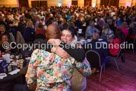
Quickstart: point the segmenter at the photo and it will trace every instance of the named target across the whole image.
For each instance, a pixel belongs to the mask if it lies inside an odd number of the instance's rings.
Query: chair
[[[10,40],[13,42],[15,42],[15,38],[11,32],[9,33],[10,37]]]
[[[117,54],[117,57],[114,57],[109,56],[105,57],[104,61],[102,64],[101,61],[100,56],[98,52],[91,50],[90,50],[86,53],[86,57],[87,59],[90,63],[91,67],[100,68],[100,71],[99,82],[101,82],[102,75],[103,67],[105,71],[105,66],[107,62],[109,59],[109,58],[113,58],[115,63],[118,70],[119,72],[119,68],[116,60],[118,59],[116,58],[120,58],[119,57],[121,53],[121,49],[118,56]]]
[[[105,62],[101,64],[100,56],[98,52],[91,50],[90,50],[86,53],[86,57],[87,59],[90,63],[91,67],[98,68],[100,68],[100,71],[99,82],[101,82],[102,75],[102,71],[105,66],[106,63]]]
[[[118,72],[120,70],[117,62],[117,60],[120,56],[122,51],[121,48],[117,56],[116,57],[110,56],[108,57],[112,59],[113,59],[114,63],[115,62]]]
[[[22,35],[18,30],[17,32],[17,37],[16,41],[17,43],[21,43],[21,44],[25,43],[25,41]]]

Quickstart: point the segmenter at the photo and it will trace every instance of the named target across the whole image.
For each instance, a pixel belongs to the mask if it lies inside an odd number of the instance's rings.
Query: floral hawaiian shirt
[[[73,71],[73,67],[75,66],[83,75],[88,76],[91,74],[91,69],[89,63],[85,59],[83,63],[76,62],[73,58],[65,59],[62,58],[53,53],[48,52],[43,50],[37,49],[32,53],[31,59],[28,68],[26,76],[27,86],[30,87],[35,87],[36,85],[36,91],[71,91],[70,87],[71,85],[70,79],[71,79]]]

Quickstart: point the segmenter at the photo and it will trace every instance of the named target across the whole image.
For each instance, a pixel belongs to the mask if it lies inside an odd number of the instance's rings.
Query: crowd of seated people
[[[12,49],[10,48],[4,49],[2,45],[5,42],[9,42],[26,43],[30,44],[35,43],[39,43],[50,44],[52,48],[47,48],[43,49],[37,47],[31,50],[24,50],[27,51],[33,52],[31,56],[31,60],[27,64],[23,72],[26,78],[26,82],[27,86],[30,90],[60,90],[64,90],[69,91],[72,89],[74,91],[84,91],[87,85],[86,76],[90,76],[92,72],[90,66],[91,65],[85,57],[85,53],[90,50],[96,51],[100,56],[102,64],[107,56],[112,56],[116,57],[118,55],[121,48],[116,48],[110,47],[106,49],[102,47],[97,50],[96,46],[99,46],[105,42],[108,44],[116,45],[115,44],[121,45],[120,44],[126,41],[129,43],[133,43],[136,33],[136,6],[130,7],[125,8],[125,7],[102,7],[101,8],[83,7],[84,8],[76,7],[64,7],[32,8],[8,8],[4,7],[0,8],[0,51],[3,53],[10,53],[15,54],[22,53],[23,49]],[[97,45],[97,42],[101,42],[98,40],[100,39],[104,40]],[[61,47],[66,45],[69,47]],[[18,88],[16,85],[14,89]],[[82,30],[80,33],[77,31]],[[90,44],[93,46],[88,47]]]

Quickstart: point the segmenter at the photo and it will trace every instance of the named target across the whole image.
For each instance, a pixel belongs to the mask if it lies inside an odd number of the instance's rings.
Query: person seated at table
[[[118,26],[119,30],[120,28],[123,33],[125,37],[125,40],[128,36],[129,32],[127,22],[123,22],[119,28]]]
[[[26,25],[23,19],[24,18],[20,18],[20,22],[18,24],[18,31],[20,31],[23,36],[24,30]]]
[[[8,31],[7,33],[6,29],[4,25],[0,25],[0,41],[3,34],[7,34],[8,36]]]
[[[64,91],[71,91],[71,87],[70,82],[72,76],[73,70],[74,65],[73,65],[75,62],[75,67],[82,73],[87,76],[91,74],[91,70],[88,62],[86,62],[86,59],[83,66],[82,63],[79,63],[72,58],[72,57],[66,59],[58,56],[55,54],[57,50],[61,50],[61,49],[57,43],[58,43],[58,39],[60,39],[60,30],[58,26],[54,24],[50,24],[47,29],[46,36],[49,42],[52,43],[56,43],[53,49],[52,50],[53,53],[51,53],[47,51],[39,49],[34,50],[34,52],[32,54],[30,62],[28,68],[26,76],[27,85],[30,89],[34,89],[34,87],[36,87],[36,91],[42,90],[57,91],[55,90]],[[78,65],[76,64],[78,63]]]
[[[101,41],[98,41],[99,35],[99,33],[94,33],[91,39],[92,41],[87,43],[83,45],[83,49],[84,48],[86,52],[90,50],[92,50],[98,52],[100,56],[101,64],[106,61],[105,59],[108,55],[109,57],[109,52],[108,48],[103,48],[103,46],[101,45],[103,45]],[[96,71],[98,70],[99,72],[99,69],[95,69],[100,67],[99,66],[100,64],[96,62],[97,63],[91,64],[90,64],[92,69],[94,69],[92,73],[98,72]]]
[[[26,29],[25,27],[23,36],[25,40],[26,43],[31,42],[33,42],[35,38],[35,31],[33,27],[33,22],[30,20],[28,20],[26,24]]]
[[[135,38],[136,38],[136,22],[132,22],[131,26],[130,24],[129,35],[130,39],[128,39],[129,44],[130,43],[133,43]]]
[[[119,16],[117,18],[117,26],[119,26],[123,23],[122,22]]]
[[[107,23],[103,25],[103,28],[101,38],[107,40],[115,38],[114,37],[114,32],[110,29],[108,24]]]
[[[3,43],[7,43],[5,42],[10,43],[9,36],[7,34],[3,34],[2,37],[1,41],[0,42],[0,48],[1,52],[8,53],[14,52],[13,51],[9,46],[10,45],[4,45],[3,47]]]
[[[17,34],[17,29],[16,31],[17,25],[13,22],[15,21],[14,16],[13,14],[9,14],[8,16],[7,14],[7,17],[5,21],[6,21],[8,28],[8,30],[7,31],[12,33],[14,36],[16,40],[16,34],[17,36],[16,32]]]
[[[115,33],[117,27],[116,20],[109,19],[108,23],[111,30]]]
[[[119,53],[120,52],[120,44],[123,43],[125,38],[123,33],[121,29],[117,29],[115,33],[115,38],[108,41],[110,42],[108,43],[112,44],[110,47],[109,51],[111,56],[112,56],[116,57]],[[114,46],[117,45],[119,46],[119,47]]]
[[[87,38],[91,38],[92,36],[95,32],[99,32],[99,30],[98,29],[94,27],[94,21],[91,21],[90,24],[91,25],[87,27],[85,37]]]
[[[78,72],[79,71],[75,68],[73,73],[72,80],[72,86],[71,84],[72,88],[72,91],[84,91],[85,90],[87,85],[86,78],[85,76],[82,76],[82,74]],[[67,27],[67,28],[63,30],[61,36],[61,40],[66,43],[72,45],[70,46],[75,46],[77,43],[77,39],[74,34],[74,32],[71,28]]]
[[[0,15],[0,25],[4,25],[6,29],[7,31],[8,29],[7,25],[5,21],[5,17],[4,17]]]
[[[82,45],[86,43],[87,42],[84,37],[84,35],[80,35],[79,38],[78,44],[79,43]]]
[[[43,34],[44,35],[46,30],[44,28],[43,24],[41,22],[38,24],[38,28],[37,28],[35,33],[36,35],[41,34]]]

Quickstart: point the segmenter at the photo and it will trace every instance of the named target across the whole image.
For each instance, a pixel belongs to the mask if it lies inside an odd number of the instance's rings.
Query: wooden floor
[[[120,71],[117,71],[117,69],[115,65],[111,60],[110,64],[111,63],[110,67],[106,67],[105,73],[104,71],[102,74],[102,81],[100,84],[98,80],[99,78],[99,74],[96,74],[91,76],[87,78],[87,87],[86,91],[136,91],[136,53],[134,54],[133,55],[132,51],[126,51],[125,54],[125,61],[127,62],[123,63],[122,63],[120,59],[118,60],[118,64],[120,68]]]

